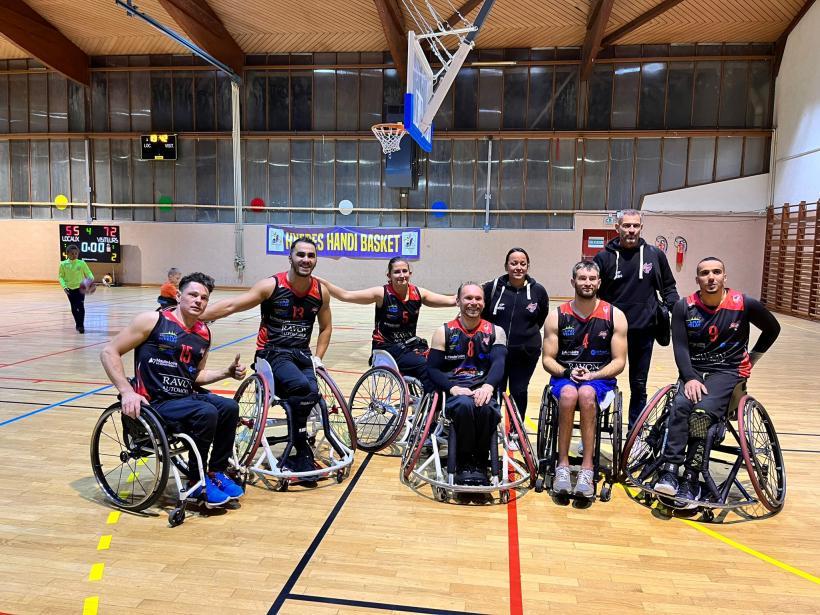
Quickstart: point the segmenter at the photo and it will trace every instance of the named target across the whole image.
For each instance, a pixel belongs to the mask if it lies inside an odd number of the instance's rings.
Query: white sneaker
[[[592,498],[594,494],[593,471],[588,469],[581,469],[578,474],[576,485],[574,491],[575,494],[585,498]]]
[[[508,451],[511,452],[515,452],[520,450],[517,439],[513,437],[509,437],[508,442]]]
[[[553,486],[553,492],[557,494],[569,494],[572,488],[570,471],[569,466],[556,466],[556,471]]]

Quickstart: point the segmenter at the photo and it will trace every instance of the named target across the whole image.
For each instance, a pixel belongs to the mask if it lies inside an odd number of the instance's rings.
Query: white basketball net
[[[406,134],[406,131],[401,123],[385,123],[372,126],[372,130],[382,147],[384,154],[389,155],[399,150],[402,137]]]

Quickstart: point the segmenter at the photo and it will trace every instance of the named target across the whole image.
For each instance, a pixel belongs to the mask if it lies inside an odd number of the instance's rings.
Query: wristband
[[[565,379],[569,379],[571,377],[571,373],[572,371],[570,367],[566,367],[564,370],[562,377]]]

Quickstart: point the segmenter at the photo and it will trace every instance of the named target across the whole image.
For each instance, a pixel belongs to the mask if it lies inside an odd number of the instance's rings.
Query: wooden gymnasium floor
[[[770,409],[786,452],[789,494],[784,512],[765,521],[743,522],[734,514],[718,526],[657,517],[617,489],[610,503],[596,503],[589,509],[557,506],[547,495],[531,492],[507,505],[471,506],[443,505],[413,492],[398,481],[398,458],[357,454],[353,474],[344,484],[278,493],[250,486],[240,509],[208,516],[190,515],[182,526],[169,529],[165,513],[150,517],[112,513],[95,484],[89,464],[89,435],[100,411],[115,400],[97,357],[102,345],[137,312],[154,308],[157,288],[103,288],[87,301],[87,335],[74,334],[66,300],[56,285],[4,284],[0,286],[0,519],[0,611],[11,613],[257,613],[274,612],[316,614],[347,613],[536,613],[573,608],[582,613],[703,611],[733,613],[820,612],[820,535],[817,530],[820,463],[820,396],[814,383],[820,358],[820,324],[782,317],[782,338],[755,371],[750,390]],[[334,305],[335,332],[326,363],[346,394],[367,363],[372,307]],[[211,365],[227,363],[237,351],[250,360],[258,318],[255,310],[215,324]],[[651,372],[651,390],[675,378],[671,351],[661,349]],[[424,309],[420,332],[427,335],[453,311]],[[531,388],[530,416],[535,415],[546,376],[539,369]],[[225,390],[236,386],[229,381],[214,386]]]

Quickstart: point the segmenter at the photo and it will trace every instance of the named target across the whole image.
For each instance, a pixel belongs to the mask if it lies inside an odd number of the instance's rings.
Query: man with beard
[[[448,395],[445,406],[446,415],[456,433],[457,451],[448,451],[448,454],[455,454],[457,462],[455,482],[466,485],[489,485],[488,468],[491,435],[499,423],[500,413],[494,394],[503,378],[506,352],[506,336],[504,330],[481,318],[484,307],[484,293],[481,285],[468,281],[459,287],[456,298],[459,314],[457,318],[439,327],[433,335],[428,361],[428,376],[436,388]]]
[[[687,500],[696,500],[699,496],[698,474],[705,451],[705,440],[709,427],[724,417],[736,385],[750,376],[752,367],[771,346],[779,335],[780,325],[772,314],[758,301],[736,290],[725,287],[726,277],[724,262],[715,257],[708,257],[698,262],[696,280],[700,290],[676,302],[672,315],[672,340],[675,359],[683,386],[679,386],[668,421],[666,445],[664,449],[664,464],[654,488],[657,492]],[[747,352],[751,323],[760,329],[761,333],[751,353]],[[678,469],[684,463],[683,477],[679,482]],[[694,507],[691,502],[684,507]]]
[[[235,297],[221,301],[209,307],[202,316],[202,320],[214,320],[261,305],[261,320],[257,341],[256,357],[270,362],[278,396],[287,401],[296,421],[296,432],[293,436],[295,455],[290,455],[282,464],[297,473],[315,469],[312,451],[307,441],[306,422],[311,410],[320,398],[314,366],[322,366],[321,360],[327,351],[332,331],[332,323],[329,296],[323,285],[311,275],[317,263],[317,250],[315,242],[306,236],[294,240],[290,247],[290,269],[259,281],[248,291]],[[320,324],[316,347],[316,356],[312,355],[309,346],[315,320]]]
[[[562,305],[547,316],[542,358],[543,367],[551,376],[551,392],[559,401],[558,453],[554,489],[556,494],[569,494],[572,489],[569,462],[569,449],[576,406],[580,408],[583,460],[574,490],[575,494],[588,499],[594,495],[593,472],[593,457],[597,406],[616,385],[615,377],[624,370],[627,352],[627,320],[621,310],[598,298],[597,293],[601,283],[598,265],[591,261],[582,261],[573,266],[571,282],[575,292],[574,299]]]
[[[640,236],[643,226],[641,212],[629,209],[618,212],[618,220],[615,226],[619,236],[608,243],[604,250],[595,255],[594,260],[601,270],[601,280],[600,297],[623,311],[628,322],[628,348],[630,397],[628,424],[631,429],[647,401],[646,387],[655,338],[655,329],[659,294],[664,305],[670,309],[679,298],[674,277],[664,253],[654,246],[647,244]]]
[[[239,353],[225,370],[205,369],[211,339],[209,329],[201,317],[214,287],[212,278],[202,273],[192,273],[180,279],[176,308],[159,312],[155,311],[141,313],[105,346],[100,356],[104,369],[120,395],[123,414],[132,418],[139,417],[142,404],[149,404],[165,420],[178,424],[194,441],[206,472],[204,494],[201,486],[188,497],[203,500],[208,508],[220,506],[243,495],[242,488],[225,475],[233,445],[239,410],[237,402],[218,395],[197,391],[198,387],[229,377],[242,380],[246,368],[239,363]],[[135,378],[133,384],[125,377],[122,356],[134,349]],[[196,458],[189,453],[190,482],[194,483],[199,479]]]

